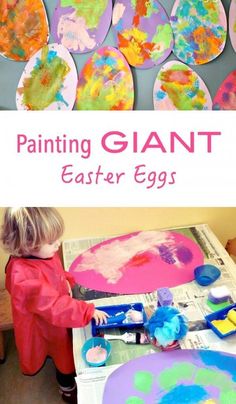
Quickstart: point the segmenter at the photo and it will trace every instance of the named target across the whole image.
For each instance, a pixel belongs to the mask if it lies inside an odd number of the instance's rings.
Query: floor
[[[13,331],[4,332],[6,351],[6,361],[2,364],[0,364],[0,404],[62,404],[63,402],[60,397],[57,384],[55,377],[54,366],[51,360],[47,360],[42,370],[36,375],[31,377],[25,376],[21,373],[16,349],[14,339]]]

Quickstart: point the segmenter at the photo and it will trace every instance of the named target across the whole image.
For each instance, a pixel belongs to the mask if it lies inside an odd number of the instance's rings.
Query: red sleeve
[[[73,275],[72,276],[69,272],[65,271],[65,275],[66,279],[69,283],[72,289],[74,287],[76,283],[74,278]]]
[[[94,313],[94,304],[91,304],[71,298],[69,295],[60,296],[56,289],[55,289],[47,283],[36,279],[27,279],[15,284],[11,292],[12,296],[16,296],[16,303],[19,309],[23,312],[25,309],[30,312],[38,315],[43,318],[47,322],[56,326],[70,328],[82,327],[88,324]]]

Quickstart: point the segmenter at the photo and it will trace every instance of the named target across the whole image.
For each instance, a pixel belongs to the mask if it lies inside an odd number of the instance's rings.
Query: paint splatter
[[[150,372],[144,371],[140,371],[135,374],[134,383],[135,388],[139,391],[142,392],[147,393],[145,394],[149,393],[152,387],[153,381],[153,374]]]
[[[221,352],[194,350],[180,350],[169,353],[158,353],[147,355],[134,359],[123,365],[116,370],[109,376],[104,389],[103,404],[118,404],[122,403],[129,404],[153,403],[164,404],[180,403],[197,404],[235,403],[236,399],[235,378],[236,378],[235,355],[226,354]]]
[[[103,47],[97,52],[87,61],[80,74],[77,91],[77,109],[84,110],[130,110],[133,108],[134,94],[132,74],[128,65],[122,54],[114,48],[110,47]]]
[[[189,404],[193,404],[200,403],[204,400],[208,399],[210,397],[209,396],[203,387],[196,385],[191,385],[187,386],[185,385],[178,385],[171,390],[162,397],[159,402],[161,404],[179,403],[183,403],[184,402]]]
[[[149,68],[164,61],[169,55],[173,46],[173,36],[171,27],[167,16],[162,6],[155,0],[150,0],[146,2],[138,0],[117,0],[114,7],[112,20],[118,47],[125,56],[131,66],[143,68]]]
[[[35,63],[32,69],[28,71],[28,75],[24,74],[22,75],[23,85],[19,86],[17,91],[21,99],[21,104],[24,109],[33,110],[43,110],[49,107],[54,103],[63,104],[67,107],[70,106],[63,95],[63,85],[65,80],[71,69],[71,68],[64,58],[60,57],[56,49],[53,45],[42,47],[39,57],[34,58]],[[59,48],[62,45],[55,45]],[[68,54],[69,55],[65,48],[63,48]],[[73,86],[73,80],[71,84]],[[72,89],[72,95],[73,93],[73,88]]]
[[[191,68],[180,62],[172,62],[172,61],[165,64],[160,70],[155,81],[153,94],[154,102],[154,108],[158,110],[204,110],[212,108],[212,102],[210,94],[204,82]]]
[[[175,40],[173,51],[178,58],[188,64],[198,65],[207,63],[216,58],[223,50],[225,45],[226,39],[227,23],[224,8],[220,0],[213,1],[195,0],[177,0],[172,10],[171,19],[170,18]]]
[[[17,0],[13,1],[5,0],[1,0],[0,5],[0,53],[6,57],[18,61],[26,61],[43,46],[48,42],[49,33],[46,13],[42,0]]]
[[[109,28],[111,22],[112,6],[112,0],[98,0],[95,2],[92,0],[83,0],[79,1],[73,0],[58,0],[58,4],[54,12],[52,20],[52,33],[56,41],[61,43],[72,52],[77,53],[84,53],[92,50],[99,46],[104,40]]]
[[[218,89],[215,96],[213,100],[213,109],[216,110],[236,110],[236,70],[234,70],[227,76]]]
[[[89,29],[97,27],[98,23],[106,8],[108,3],[108,0],[95,0],[97,1],[91,0],[61,0],[61,7],[70,7],[74,9],[76,13],[77,16],[79,16],[84,19],[86,25]]]

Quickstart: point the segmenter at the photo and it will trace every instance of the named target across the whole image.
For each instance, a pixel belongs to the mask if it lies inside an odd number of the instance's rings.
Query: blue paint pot
[[[111,352],[111,345],[109,341],[101,337],[93,337],[91,338],[85,342],[81,350],[82,357],[86,364],[92,367],[99,367],[105,365],[106,362],[110,356]],[[86,359],[86,355],[89,349],[96,347],[97,345],[106,350],[107,354],[107,355],[104,361],[98,362],[90,362]]]

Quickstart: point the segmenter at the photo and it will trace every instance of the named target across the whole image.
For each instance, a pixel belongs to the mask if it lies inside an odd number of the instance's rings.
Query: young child
[[[70,290],[75,284],[73,277],[63,269],[60,259],[57,253],[60,245],[59,240],[63,233],[64,227],[62,218],[54,208],[6,208],[1,233],[1,240],[4,247],[11,255],[6,266],[6,287],[11,296],[15,338],[19,356],[21,369],[25,375],[33,375],[41,369],[47,357],[51,357],[56,367],[56,377],[60,387],[60,391],[63,401],[77,403],[74,362],[73,357],[71,328],[86,326],[93,317],[97,323],[106,322],[107,313],[95,309],[93,304],[73,299],[70,294]]]
[[[236,256],[236,238],[228,240],[226,245],[225,247],[227,251],[230,254],[228,255],[232,255]]]

